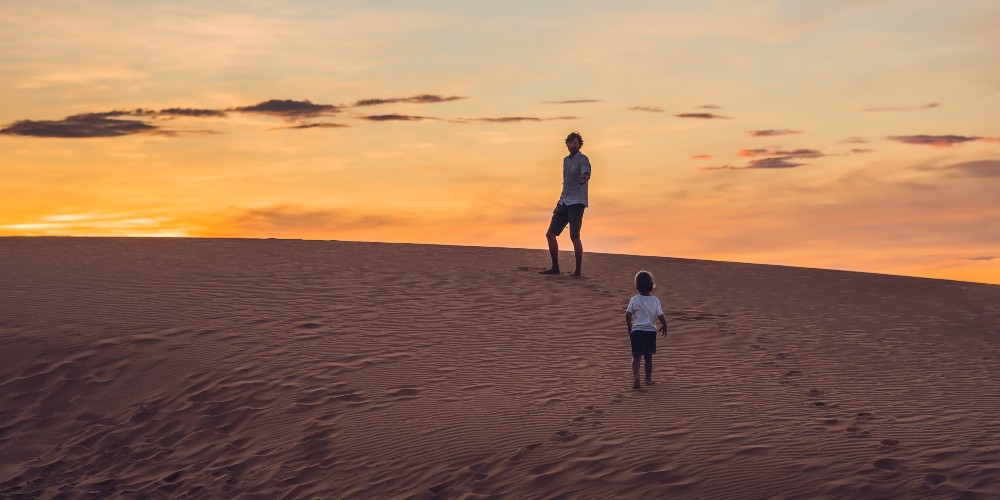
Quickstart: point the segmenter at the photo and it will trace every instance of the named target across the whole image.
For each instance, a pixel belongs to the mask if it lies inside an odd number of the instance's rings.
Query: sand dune
[[[281,240],[2,238],[0,247],[0,497],[109,496],[319,498],[421,497],[710,498],[808,497],[997,498],[1000,492],[1000,286],[782,267],[600,254],[587,255],[584,279],[539,276],[547,254],[537,250]],[[672,331],[656,356],[655,385],[631,390],[628,343],[622,317],[638,269],[653,271]]]

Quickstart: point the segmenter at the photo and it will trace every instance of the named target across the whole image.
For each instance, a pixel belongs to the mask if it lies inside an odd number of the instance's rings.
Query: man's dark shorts
[[[579,239],[583,216],[586,205],[582,204],[577,204],[565,205],[557,203],[553,213],[548,232],[559,236],[562,232],[568,223],[570,227],[570,235],[571,239]]]

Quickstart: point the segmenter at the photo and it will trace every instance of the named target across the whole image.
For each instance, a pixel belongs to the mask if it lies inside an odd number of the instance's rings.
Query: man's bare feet
[[[580,271],[577,271],[573,273],[570,275],[573,277],[581,277],[582,275]]]
[[[640,389],[640,380],[639,378],[635,378],[634,380],[633,389]]]
[[[652,385],[656,382],[650,379],[646,379],[645,384],[648,385]]]
[[[553,268],[544,271],[540,271],[539,274],[553,275],[560,274],[560,272],[559,268]]]

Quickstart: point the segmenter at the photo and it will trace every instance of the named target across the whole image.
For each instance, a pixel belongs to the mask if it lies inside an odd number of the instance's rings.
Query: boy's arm
[[[627,328],[629,333],[631,333],[632,326],[633,314],[632,312],[626,312],[625,317]]]
[[[662,325],[662,330],[664,338],[667,334],[667,323],[665,317],[665,315],[661,314],[658,317],[658,318]]]

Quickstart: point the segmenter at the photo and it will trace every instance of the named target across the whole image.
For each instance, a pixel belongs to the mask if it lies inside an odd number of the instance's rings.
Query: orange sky
[[[1000,5],[985,1],[886,1],[874,2],[815,1],[619,3],[595,6],[568,2],[487,4],[378,2],[276,2],[257,6],[184,2],[51,2],[8,6],[0,14],[0,163],[5,177],[0,202],[0,235],[125,235],[311,238],[543,248],[548,218],[559,193],[564,136],[580,130],[594,170],[583,234],[586,250],[828,268],[1000,283],[1000,66],[994,63],[1000,48]]]

